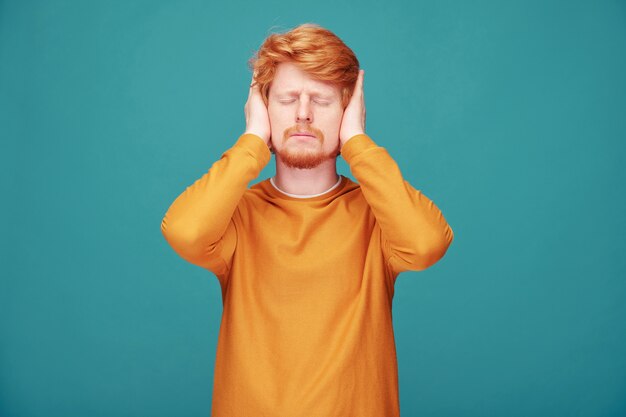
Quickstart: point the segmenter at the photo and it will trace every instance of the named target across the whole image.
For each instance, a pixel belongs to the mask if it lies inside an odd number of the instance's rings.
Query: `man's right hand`
[[[245,133],[251,133],[260,137],[269,145],[271,135],[271,131],[268,111],[261,95],[260,89],[257,83],[255,83],[253,74],[253,76],[250,87],[248,99],[245,105],[244,109],[246,120],[246,129]]]

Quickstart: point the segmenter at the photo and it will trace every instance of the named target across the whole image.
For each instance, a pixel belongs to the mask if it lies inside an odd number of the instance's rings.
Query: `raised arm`
[[[175,199],[167,211],[161,223],[161,229],[165,238],[172,247],[183,259],[213,271],[221,281],[229,272],[232,258],[236,245],[236,231],[232,219],[238,205],[249,184],[269,162],[271,155],[268,145],[270,136],[269,121],[266,109],[256,85],[251,83],[248,100],[244,108],[246,116],[246,132],[242,134],[234,145],[222,155],[202,177],[197,180]]]
[[[341,153],[361,187],[364,196],[371,208],[382,232],[382,240],[381,245],[385,256],[395,275],[407,270],[424,270],[443,257],[454,237],[453,232],[438,207],[420,191],[411,186],[402,176],[399,167],[384,148],[379,146],[365,133],[365,109],[363,89],[364,70],[360,70],[353,95],[344,113],[340,131]]]
[[[258,136],[251,134],[242,134],[233,147],[223,153],[222,157],[214,163],[207,173],[197,180],[175,199],[162,220],[161,229],[167,241],[182,258],[192,263],[206,268],[218,275],[225,274],[230,267],[230,262],[236,243],[236,233],[232,220],[234,212],[250,181],[257,177],[270,158],[269,148]]]
[[[423,270],[434,264],[444,255],[452,241],[454,234],[438,207],[420,191],[411,186],[402,176],[398,166],[385,149],[379,146],[367,135],[361,134],[353,137],[343,146],[341,151],[344,158],[349,165],[352,173],[359,183],[364,196],[372,210],[382,232],[382,246],[385,256],[395,274],[408,270]]]

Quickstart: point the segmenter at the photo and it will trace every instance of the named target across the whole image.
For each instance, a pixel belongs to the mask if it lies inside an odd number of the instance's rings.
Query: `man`
[[[223,308],[215,368],[212,413],[213,417],[274,416],[280,417],[347,416],[369,417],[400,416],[396,353],[392,324],[392,302],[395,280],[401,271],[426,269],[442,258],[454,237],[452,230],[434,203],[404,180],[394,160],[365,133],[364,74],[351,50],[331,32],[313,24],[304,24],[285,34],[273,34],[264,42],[252,64],[254,75],[245,109],[246,131],[203,176],[181,194],[168,209],[161,226],[165,238],[181,257],[214,273],[221,284]],[[269,161],[275,153],[276,175],[247,188]],[[358,183],[336,173],[336,158],[341,153]]]

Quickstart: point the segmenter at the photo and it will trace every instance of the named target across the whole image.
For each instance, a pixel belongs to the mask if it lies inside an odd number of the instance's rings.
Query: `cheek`
[[[331,112],[326,119],[326,127],[334,132],[335,131],[339,131],[343,114],[343,112]]]
[[[343,111],[340,106],[335,106],[331,109],[329,109],[329,118],[333,119],[336,122],[340,122],[343,116]]]
[[[271,106],[268,109],[268,115],[270,123],[270,125],[274,126],[278,126],[284,123],[284,114],[283,114]]]

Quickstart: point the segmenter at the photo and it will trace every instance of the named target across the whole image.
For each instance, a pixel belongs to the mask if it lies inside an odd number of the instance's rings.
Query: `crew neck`
[[[274,181],[274,177],[269,177],[269,182],[271,185],[270,190],[275,191],[274,194],[283,198],[289,199],[300,200],[315,200],[329,196],[333,195],[339,190],[341,185],[345,183],[346,177],[340,174],[338,180],[333,186],[326,190],[322,192],[317,194],[299,195],[286,192],[282,190],[276,185]]]

